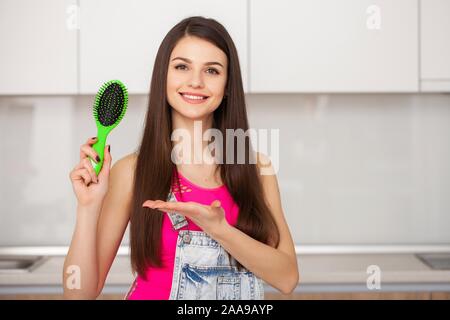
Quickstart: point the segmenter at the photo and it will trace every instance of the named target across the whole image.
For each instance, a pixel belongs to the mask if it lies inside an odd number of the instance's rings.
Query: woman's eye
[[[187,67],[184,65],[178,65],[174,67],[176,68],[174,69],[180,69],[180,67]]]
[[[209,70],[212,70],[213,72],[213,74],[219,74],[219,73],[216,69],[212,68],[207,69]]]
[[[182,65],[179,65],[175,66],[175,69],[180,70],[185,70],[187,68],[186,65],[180,64]],[[209,68],[207,69],[208,73],[216,74],[220,74],[219,73],[216,69],[212,68]]]

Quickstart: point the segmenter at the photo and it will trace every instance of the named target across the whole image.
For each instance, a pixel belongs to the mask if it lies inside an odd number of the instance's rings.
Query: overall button
[[[190,243],[191,239],[191,236],[189,234],[185,234],[184,233],[183,238],[184,243]]]

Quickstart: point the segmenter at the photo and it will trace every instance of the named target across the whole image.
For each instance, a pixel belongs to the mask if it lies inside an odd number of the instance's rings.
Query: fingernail
[[[110,145],[108,145],[108,152],[110,152]]]
[[[100,159],[98,155],[96,157],[96,161],[99,162],[100,162]]]

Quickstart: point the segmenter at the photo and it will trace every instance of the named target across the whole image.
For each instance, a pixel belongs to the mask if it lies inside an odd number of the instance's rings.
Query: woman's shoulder
[[[115,162],[111,170],[111,173],[116,176],[118,176],[124,178],[129,177],[133,177],[133,174],[135,170],[137,159],[137,153],[132,153],[123,157]]]
[[[135,152],[133,152],[123,157],[116,162],[119,163],[124,166],[131,166],[135,165],[137,160],[138,154]]]
[[[114,164],[122,168],[120,169],[126,169],[130,170],[131,169],[136,165],[137,157],[137,153],[135,152],[128,154],[125,156],[116,161],[116,163]]]

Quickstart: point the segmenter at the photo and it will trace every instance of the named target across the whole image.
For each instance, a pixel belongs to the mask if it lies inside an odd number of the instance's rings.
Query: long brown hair
[[[213,127],[221,131],[225,146],[231,145],[235,151],[233,164],[218,164],[221,178],[239,209],[238,221],[235,227],[258,241],[277,247],[279,242],[279,231],[267,205],[254,156],[248,136],[245,142],[245,164],[238,164],[236,159],[237,155],[234,139],[227,139],[226,129],[241,129],[245,132],[249,129],[245,100],[237,51],[231,37],[223,26],[213,19],[196,16],[184,19],[172,28],[164,38],[157,52],[152,75],[145,128],[139,150],[136,164],[130,222],[130,235],[131,265],[133,273],[137,273],[146,280],[146,270],[148,266],[161,267],[161,231],[164,213],[157,210],[141,207],[145,200],[166,200],[172,183],[177,177],[176,165],[171,160],[172,143],[170,137],[172,132],[171,109],[166,96],[166,85],[169,60],[172,51],[179,40],[185,36],[194,36],[209,41],[223,51],[228,59],[228,76],[225,91],[226,98],[222,100],[221,104],[213,113]],[[226,149],[224,146],[222,157],[226,160]],[[239,269],[243,266],[237,260]]]

